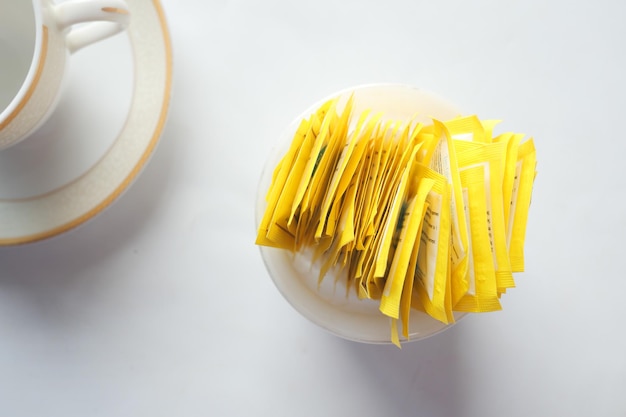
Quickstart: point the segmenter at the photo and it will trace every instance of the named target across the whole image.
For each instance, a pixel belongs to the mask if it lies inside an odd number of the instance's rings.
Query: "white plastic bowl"
[[[379,301],[359,299],[352,290],[347,294],[342,279],[335,285],[335,275],[329,273],[318,290],[317,283],[319,268],[312,266],[307,252],[295,254],[285,250],[260,246],[261,254],[269,274],[278,289],[289,303],[304,317],[335,335],[350,340],[368,343],[391,343],[390,319],[379,312]],[[314,104],[292,123],[284,133],[266,163],[258,188],[256,211],[256,223],[257,229],[266,207],[265,197],[271,183],[273,170],[286,151],[301,120],[308,117],[318,109],[322,103],[333,97],[340,97],[339,109],[354,92],[354,115],[368,109],[385,113],[382,119],[407,120],[417,115],[419,121],[429,125],[432,118],[446,120],[462,114],[452,104],[435,95],[411,86],[395,84],[377,84],[353,87],[336,93]],[[409,322],[410,341],[420,340],[440,332],[450,327],[419,311],[412,310]],[[455,312],[455,319],[460,319],[464,314]]]

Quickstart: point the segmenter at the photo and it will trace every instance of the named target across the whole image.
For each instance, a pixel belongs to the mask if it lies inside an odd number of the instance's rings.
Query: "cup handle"
[[[66,36],[66,46],[71,54],[82,48],[96,42],[114,35],[124,30],[128,25],[130,18],[130,13],[127,4],[121,0],[70,0],[53,6],[56,23],[61,30],[69,29],[76,24],[91,22],[77,28],[71,29]]]

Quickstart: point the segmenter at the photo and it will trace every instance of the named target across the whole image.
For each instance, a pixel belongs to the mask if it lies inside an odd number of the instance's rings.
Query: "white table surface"
[[[174,51],[174,86],[168,122],[155,155],[135,184],[113,206],[85,225],[62,236],[33,245],[0,249],[0,416],[34,416],[403,416],[626,416],[626,285],[624,233],[626,229],[623,120],[626,107],[626,3],[618,1],[389,1],[385,2],[185,1],[163,0]],[[354,343],[331,336],[299,315],[279,294],[267,274],[255,243],[254,207],[257,182],[265,160],[280,132],[305,108],[336,90],[369,82],[411,83],[449,98],[467,112],[503,120],[502,128],[535,136],[539,163],[526,239],[526,272],[517,276],[518,287],[505,295],[502,312],[470,316],[443,334],[398,348]]]

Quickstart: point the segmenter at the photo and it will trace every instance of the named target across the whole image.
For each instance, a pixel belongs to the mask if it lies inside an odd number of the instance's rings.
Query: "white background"
[[[163,1],[174,51],[174,89],[168,123],[153,159],[132,188],[98,218],[65,235],[38,244],[0,250],[0,416],[382,416],[626,416],[626,280],[624,248],[626,221],[623,120],[626,109],[626,3],[619,1],[343,1]],[[263,164],[280,132],[304,109],[338,89],[371,82],[400,82],[419,86],[448,98],[468,113],[504,120],[500,129],[522,132],[535,137],[539,163],[526,240],[526,272],[517,276],[518,287],[505,295],[502,312],[470,316],[443,334],[402,347],[363,345],[333,337],[301,317],[280,295],[267,275],[255,242],[254,207],[256,190]]]

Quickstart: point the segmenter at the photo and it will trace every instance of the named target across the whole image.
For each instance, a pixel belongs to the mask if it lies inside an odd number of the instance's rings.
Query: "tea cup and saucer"
[[[134,181],[150,158],[161,136],[168,111],[172,77],[172,61],[170,40],[164,13],[158,0],[69,0],[56,3],[50,0],[0,0],[0,246],[10,246],[38,241],[61,234],[91,219],[113,203]]]

